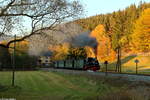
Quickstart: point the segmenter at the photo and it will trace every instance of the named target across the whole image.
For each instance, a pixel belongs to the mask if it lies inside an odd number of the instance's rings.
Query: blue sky
[[[103,14],[119,10],[119,9],[123,9],[129,6],[130,5],[135,3],[136,5],[140,3],[140,1],[145,2],[143,1],[148,2],[150,2],[150,0],[81,0],[82,5],[83,4],[85,11],[85,16],[92,16],[98,14]]]

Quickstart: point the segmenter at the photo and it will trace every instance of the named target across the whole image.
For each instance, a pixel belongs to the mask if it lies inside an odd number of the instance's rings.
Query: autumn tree
[[[69,54],[69,50],[70,46],[68,43],[62,43],[64,44],[56,45],[51,45],[49,46],[49,50],[53,52],[52,57],[53,60],[62,60],[66,59],[68,54]]]
[[[146,52],[150,51],[150,8],[149,8],[145,10],[144,10],[142,14],[138,20],[137,18],[137,21],[135,23],[135,28],[132,35],[132,39],[133,47],[140,51]]]
[[[96,55],[97,59],[103,62],[106,60],[109,61],[113,61],[115,58],[115,53],[112,48],[111,46],[111,42],[109,36],[109,34],[108,36],[103,25],[98,25],[91,33],[91,37],[95,37],[98,43],[96,50],[97,49],[96,51]],[[90,47],[89,49],[91,49]]]
[[[27,54],[28,52],[29,46],[29,42],[25,40],[23,41],[17,42],[16,45],[16,54],[18,55]],[[13,52],[13,48],[14,44],[11,44],[9,48],[8,48],[10,53],[12,54]],[[7,41],[6,42],[7,44]]]
[[[6,45],[2,44],[0,44],[0,46],[2,46],[6,48],[9,48],[10,44],[16,41],[16,42],[24,40],[33,35],[38,34],[44,34],[43,30],[50,30],[54,29],[54,27],[62,22],[66,21],[69,17],[69,21],[71,18],[78,17],[76,16],[81,15],[82,10],[82,6],[81,5],[78,1],[58,0],[1,0],[0,3],[0,21],[1,23],[0,28],[1,26],[0,32],[0,36],[5,35],[9,35],[18,34],[20,38],[18,38],[15,40],[10,40]]]
[[[86,49],[83,47],[77,47],[75,48],[73,47],[69,49],[68,59],[85,59],[87,56]]]

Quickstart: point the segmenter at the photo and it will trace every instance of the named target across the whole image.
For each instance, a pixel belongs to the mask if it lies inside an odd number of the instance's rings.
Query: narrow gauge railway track
[[[61,72],[69,74],[86,74],[93,75],[94,77],[94,75],[98,76],[111,77],[117,77],[125,79],[130,81],[134,81],[137,82],[135,81],[139,82],[137,81],[142,82],[146,82],[150,83],[150,75],[137,74],[133,74],[121,73],[108,72],[106,76],[106,73],[104,72],[100,72],[96,71],[98,72],[89,71],[75,70],[61,69],[47,68],[41,68],[42,71],[59,72]]]

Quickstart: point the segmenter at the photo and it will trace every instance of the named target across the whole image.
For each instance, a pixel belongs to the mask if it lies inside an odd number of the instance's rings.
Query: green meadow
[[[93,76],[82,74],[76,75],[72,74],[68,74],[57,72],[34,71],[17,71],[15,74],[15,87],[12,87],[11,84],[12,73],[10,72],[0,72],[0,98],[14,98],[17,100],[116,100],[116,98],[121,98],[117,100],[137,100],[136,98],[142,98],[144,99],[139,99],[141,100],[148,100],[143,98],[142,96],[147,96],[149,99],[149,90],[147,94],[147,89],[149,89],[150,88],[146,85],[150,85],[148,83],[144,84],[145,83],[134,83],[118,78],[107,77],[97,76]],[[139,89],[141,87],[144,94],[141,94],[141,91],[136,90]],[[135,96],[132,92],[136,92]],[[132,98],[132,97],[136,97],[133,99]],[[126,99],[121,99],[124,98]]]

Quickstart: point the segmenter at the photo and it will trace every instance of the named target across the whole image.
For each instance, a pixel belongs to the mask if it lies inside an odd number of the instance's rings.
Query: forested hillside
[[[108,37],[111,43],[111,48],[115,51],[116,51],[121,48],[125,52],[149,52],[150,50],[150,41],[149,43],[150,35],[149,30],[150,22],[149,17],[150,19],[150,9],[147,8],[150,8],[150,3],[142,3],[137,6],[133,4],[133,5],[130,6],[123,10],[120,10],[116,12],[94,16],[88,18],[77,20],[76,19],[76,23],[80,24],[85,30],[93,30],[99,25],[103,25],[105,30],[104,33],[106,37]],[[144,41],[142,40],[145,39]],[[99,34],[98,32],[97,34]],[[144,30],[146,31],[143,31]]]

